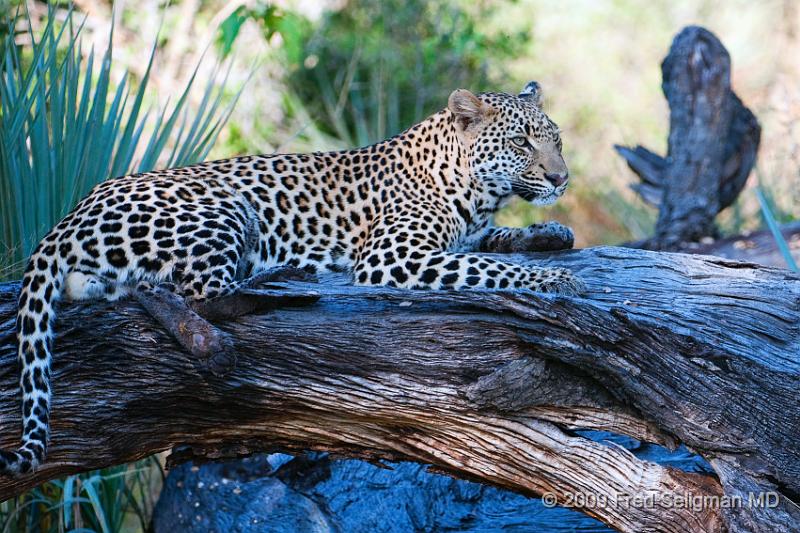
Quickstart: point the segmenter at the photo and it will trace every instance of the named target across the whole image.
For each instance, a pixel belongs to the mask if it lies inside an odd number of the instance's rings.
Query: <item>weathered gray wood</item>
[[[679,249],[686,243],[696,242],[705,237],[716,236],[714,219],[718,212],[732,204],[742,189],[755,162],[760,138],[760,127],[754,115],[730,88],[730,58],[726,49],[712,33],[701,27],[691,26],[683,29],[675,38],[668,54],[662,64],[662,88],[670,106],[670,128],[667,157],[662,157],[641,146],[631,148],[616,146],[617,151],[642,181],[633,187],[645,201],[660,207],[655,236],[646,242],[648,248],[667,250]]]
[[[685,252],[719,256],[726,258],[782,268],[788,268],[787,262],[777,245],[774,237],[770,230],[762,230],[754,232],[729,236],[708,242],[696,243],[685,248]],[[783,237],[788,244],[789,250],[796,263],[800,264],[800,221],[783,225],[780,229]]]
[[[731,531],[777,531],[800,522],[795,500],[800,492],[800,276],[781,270],[715,258],[617,248],[599,248],[554,254],[541,262],[573,268],[585,279],[589,292],[580,298],[520,293],[407,291],[345,286],[338,281],[273,283],[266,289],[247,291],[251,298],[321,297],[313,306],[283,308],[218,324],[233,340],[239,362],[232,374],[216,378],[201,367],[133,301],[64,307],[59,317],[54,366],[52,438],[49,460],[36,475],[18,480],[0,480],[0,499],[5,499],[49,478],[137,459],[161,450],[178,447],[177,459],[222,457],[266,451],[328,450],[342,456],[427,462],[447,473],[533,495],[552,492],[563,502],[575,492],[608,499],[607,505],[583,510],[622,531],[721,531],[727,519]],[[722,481],[641,461],[620,450],[571,435],[569,428],[606,429],[665,444],[679,439],[712,461]],[[13,447],[18,437],[19,412],[13,331],[15,284],[0,285],[0,383],[1,447]],[[616,498],[618,494],[719,495],[752,490],[774,490],[781,495],[776,509],[701,509],[636,507]],[[539,257],[516,255],[508,259],[524,262]]]
[[[774,237],[769,229],[727,236],[717,239],[706,239],[702,242],[683,245],[681,252],[705,255],[712,255],[731,260],[758,264],[780,268],[789,268],[787,262],[777,245]],[[781,233],[788,245],[790,252],[796,263],[800,263],[800,222],[786,224],[780,227]],[[625,246],[636,248],[645,248],[649,241],[643,240],[626,243]]]

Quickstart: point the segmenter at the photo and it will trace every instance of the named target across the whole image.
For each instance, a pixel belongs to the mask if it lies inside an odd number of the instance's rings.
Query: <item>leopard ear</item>
[[[528,99],[534,103],[537,107],[541,107],[543,98],[542,91],[541,87],[539,83],[535,81],[530,81],[523,89],[519,94],[519,97],[523,98]]]
[[[475,95],[468,90],[464,89],[457,89],[450,94],[448,101],[448,109],[452,112],[455,117],[456,121],[463,130],[467,130],[471,126],[480,123],[490,108],[485,104]]]

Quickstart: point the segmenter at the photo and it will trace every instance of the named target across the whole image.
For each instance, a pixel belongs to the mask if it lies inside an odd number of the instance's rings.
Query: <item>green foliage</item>
[[[244,6],[240,6],[220,24],[219,33],[217,37],[216,43],[222,55],[227,56],[231,51],[234,42],[243,24],[248,19],[248,12]]]
[[[228,117],[236,98],[227,107],[222,105],[222,90],[214,83],[220,68],[215,69],[199,103],[191,110],[187,101],[195,76],[188,83],[173,106],[151,113],[145,110],[146,93],[155,51],[155,46],[145,73],[136,86],[127,74],[115,83],[112,79],[112,51],[110,47],[97,58],[93,51],[84,55],[80,42],[81,22],[75,22],[71,9],[59,23],[51,10],[45,27],[35,31],[27,13],[5,22],[0,44],[0,232],[0,277],[17,277],[22,262],[44,233],[65,215],[92,186],[107,178],[154,169],[158,165],[172,167],[203,161]],[[149,458],[137,463],[69,477],[42,485],[19,497],[0,504],[0,527],[2,531],[91,531],[114,532],[146,529],[163,475],[157,459]],[[19,36],[14,28],[28,28]]]
[[[107,178],[151,170],[159,163],[169,167],[189,164],[204,159],[231,110],[221,108],[221,91],[210,81],[201,103],[191,116],[186,102],[195,78],[189,82],[171,110],[160,109],[152,121],[143,106],[155,52],[154,46],[146,72],[135,89],[127,73],[115,84],[112,79],[112,46],[99,55],[83,53],[80,40],[81,24],[74,22],[71,9],[65,22],[57,24],[55,16],[50,16],[43,30],[35,33],[27,13],[5,22],[6,33],[0,45],[0,235],[0,278],[18,275],[23,262],[46,231],[58,222],[93,186]],[[26,34],[17,36],[14,29],[21,21],[27,29]],[[32,43],[24,46],[16,44],[17,37]]]
[[[123,465],[79,475],[74,475],[42,485],[23,496],[0,504],[0,526],[4,532],[25,531],[47,532],[78,531],[115,532],[138,530],[146,530],[157,499],[158,489],[163,481],[163,471],[156,457],[151,457],[133,465]]]
[[[163,473],[155,459],[151,458],[135,465],[121,466],[80,475],[68,476],[62,480],[51,482],[34,489],[24,496],[0,504],[0,521],[4,531],[92,531],[113,532],[129,530],[133,527],[144,530],[156,501],[154,490],[163,479]]]
[[[296,17],[284,18],[279,26],[290,69],[289,84],[325,133],[335,135],[353,145],[365,145],[393,135],[446,105],[448,94],[456,87],[467,87],[476,91],[497,88],[498,84],[489,63],[499,63],[513,56],[527,38],[527,34],[491,35],[481,29],[494,10],[502,8],[502,3],[491,7],[474,7],[472,12],[454,2],[428,2],[424,0],[354,0],[338,11],[326,14],[317,28],[302,23]]]
[[[291,20],[297,17],[290,12],[285,11],[269,3],[260,0],[250,4],[240,6],[221,23],[216,40],[217,47],[223,57],[229,55],[243,25],[248,20],[253,20],[261,26],[264,37],[268,40],[277,32],[286,31],[290,33]]]

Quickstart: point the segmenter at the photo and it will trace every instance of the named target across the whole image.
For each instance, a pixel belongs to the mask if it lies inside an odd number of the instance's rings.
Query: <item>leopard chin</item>
[[[552,192],[545,196],[536,196],[528,201],[534,205],[541,206],[545,206],[553,204],[561,195],[554,192]]]
[[[515,191],[520,197],[534,205],[541,206],[551,205],[563,194],[557,190],[554,190],[544,195],[538,193],[530,190],[518,190],[520,191]]]

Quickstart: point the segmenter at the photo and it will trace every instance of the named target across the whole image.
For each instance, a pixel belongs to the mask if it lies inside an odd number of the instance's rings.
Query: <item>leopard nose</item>
[[[568,173],[564,173],[562,174],[545,174],[545,178],[555,187],[558,187],[562,185],[567,182],[568,178]]]

